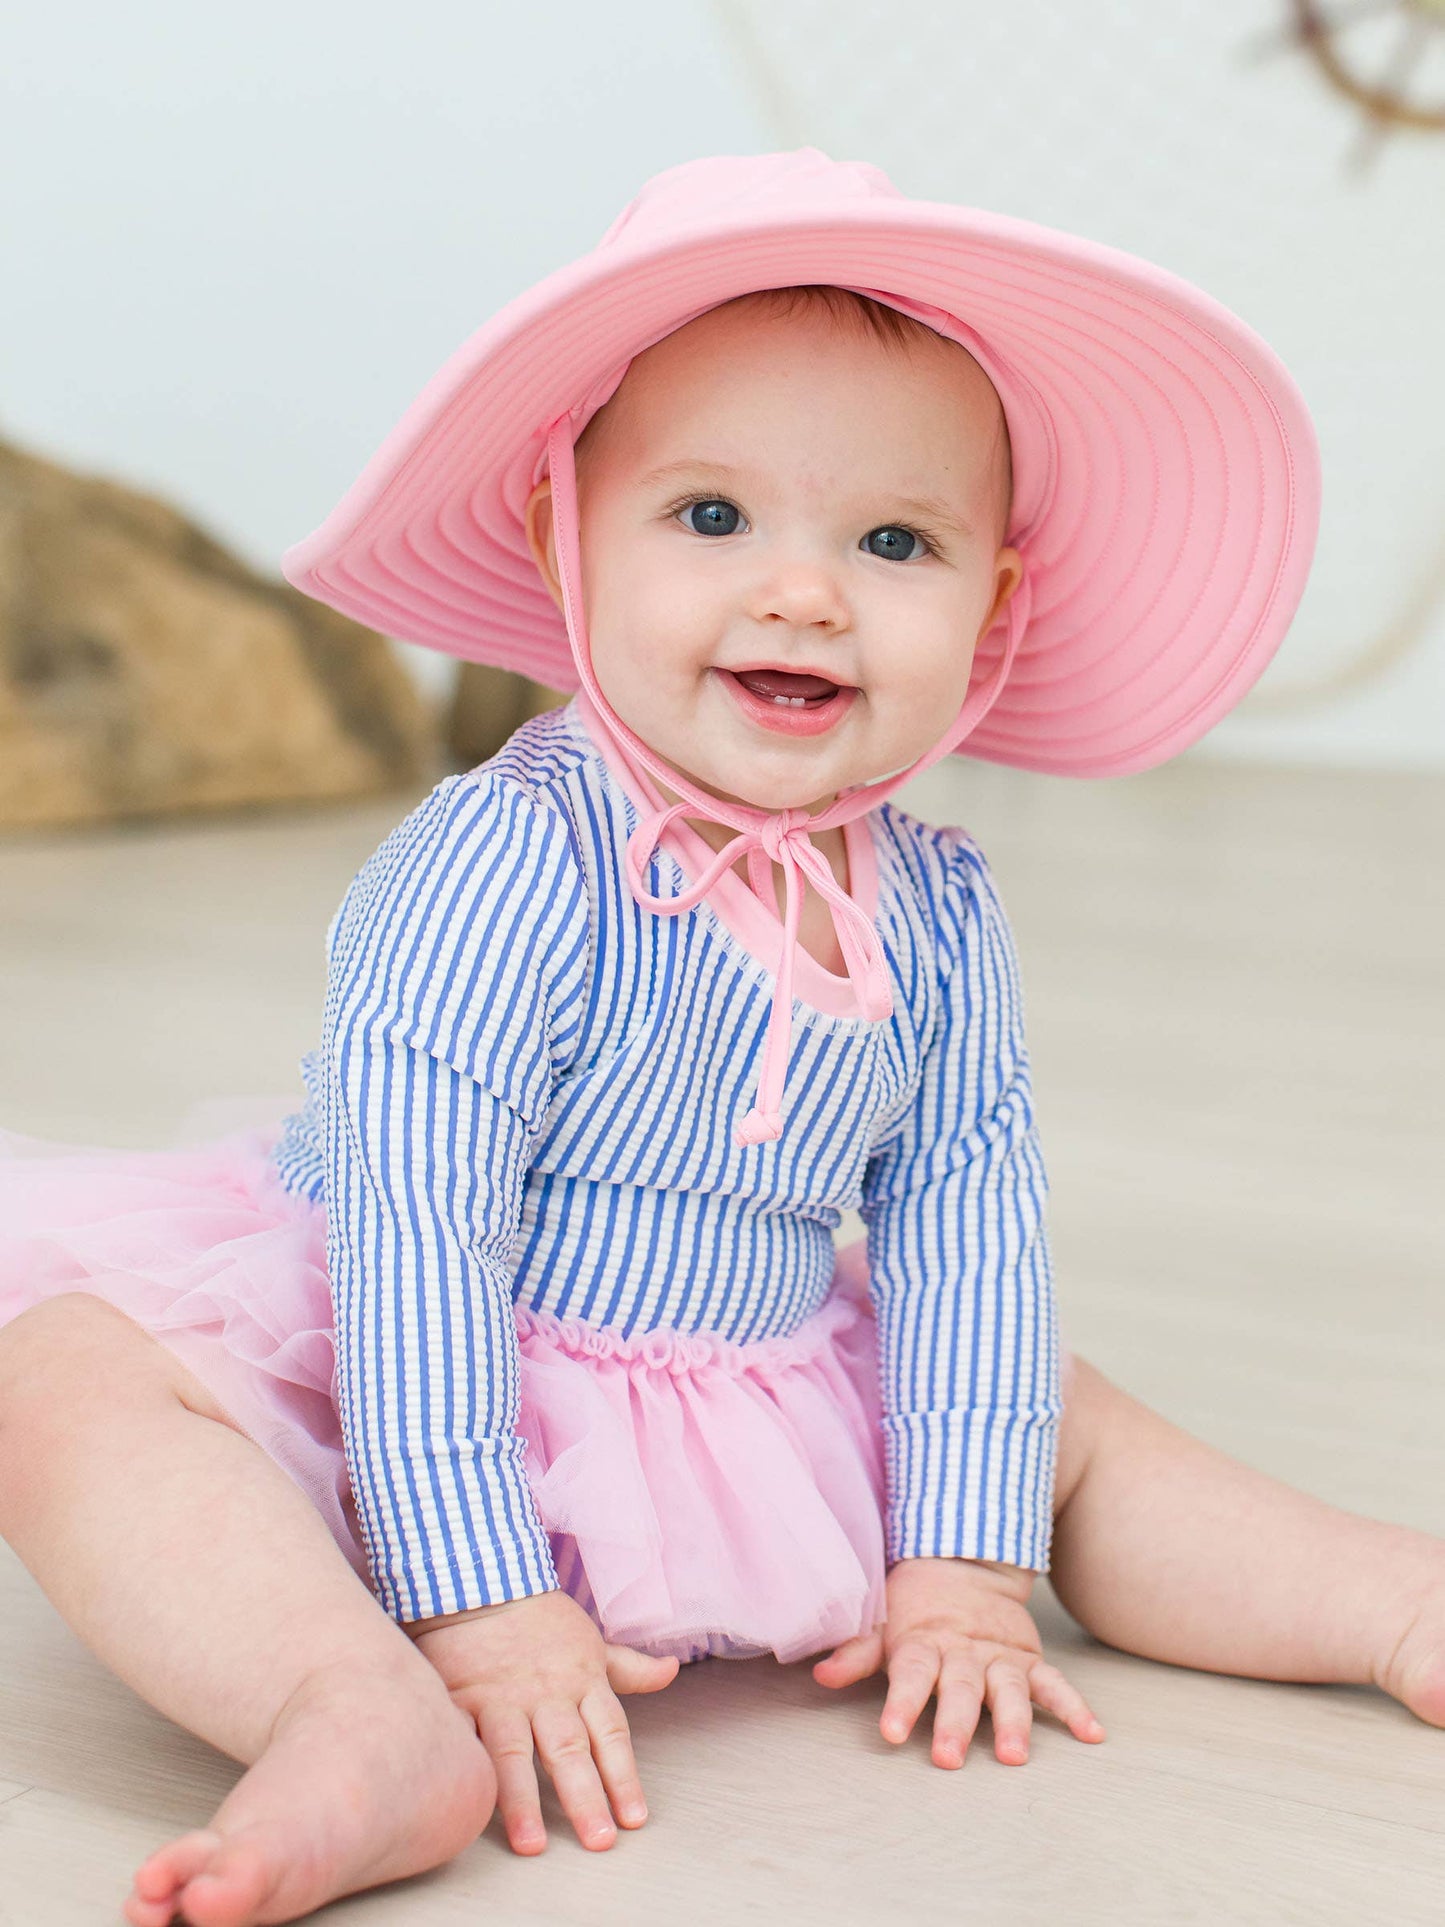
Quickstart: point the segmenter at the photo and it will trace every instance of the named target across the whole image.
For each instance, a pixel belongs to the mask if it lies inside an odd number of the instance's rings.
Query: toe
[[[169,1927],[174,1917],[174,1908],[171,1900],[146,1900],[132,1892],[123,1905],[123,1917],[130,1927]]]
[[[154,1902],[139,1899],[133,1894],[123,1903],[123,1917],[130,1927],[169,1927],[174,1917],[174,1910],[170,1901]]]
[[[1422,1720],[1437,1727],[1445,1727],[1445,1645],[1423,1655],[1403,1678],[1400,1696],[1406,1706]]]
[[[275,1884],[275,1872],[254,1836],[245,1832],[227,1836],[207,1866],[186,1885],[179,1899],[187,1927],[247,1927],[261,1919],[263,1906]]]
[[[198,1830],[179,1837],[149,1856],[135,1872],[134,1886],[137,1897],[156,1902],[171,1898],[177,1889],[203,1869],[221,1845],[220,1835],[210,1830]]]
[[[130,1927],[167,1927],[173,1918],[180,1893],[186,1884],[205,1868],[221,1844],[219,1835],[209,1830],[201,1830],[184,1835],[158,1850],[144,1861],[133,1876],[133,1888],[123,1910]]]
[[[1445,1574],[1441,1574],[1422,1594],[1384,1664],[1373,1672],[1374,1681],[1423,1721],[1436,1726],[1445,1726]]]

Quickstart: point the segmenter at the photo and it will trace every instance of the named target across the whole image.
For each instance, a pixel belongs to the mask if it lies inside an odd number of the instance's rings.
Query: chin
[[[792,792],[781,794],[754,792],[745,794],[738,794],[736,800],[756,810],[773,815],[792,810],[800,810],[811,814],[815,812],[815,805],[820,808],[815,795],[802,796]]]
[[[706,779],[708,787],[749,807],[770,813],[796,809],[811,809],[821,795],[833,795],[834,787],[828,781],[796,772],[780,772],[775,775],[747,771],[734,767],[725,774],[718,772],[716,779],[710,771]]]

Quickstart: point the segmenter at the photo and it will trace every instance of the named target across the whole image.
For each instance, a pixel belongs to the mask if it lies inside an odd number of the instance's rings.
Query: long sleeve
[[[587,911],[581,876],[562,817],[518,785],[487,774],[448,779],[397,829],[356,878],[328,934],[330,973],[321,1067],[328,1252],[338,1339],[337,1396],[347,1460],[375,1588],[385,1609],[404,1622],[545,1591],[557,1584],[546,1536],[535,1513],[518,1436],[518,1356],[508,1258],[516,1235],[530,1148],[576,1036],[587,968]]]
[[[968,840],[953,832],[943,849],[949,872],[939,905],[940,999],[916,1099],[897,1131],[870,1158],[863,1207],[879,1336],[888,1488],[887,1541],[889,1559],[928,1556],[982,1559],[1047,1570],[1060,1399],[1057,1325],[1044,1224],[1046,1182],[1035,1129],[1015,955],[1009,930],[982,856]]]

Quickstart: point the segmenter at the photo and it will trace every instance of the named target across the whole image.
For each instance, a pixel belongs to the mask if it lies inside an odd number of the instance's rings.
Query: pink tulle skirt
[[[818,1651],[879,1622],[883,1603],[882,1459],[875,1346],[860,1250],[841,1253],[833,1295],[793,1336],[743,1345],[665,1329],[634,1336],[519,1309],[522,1435],[540,1516],[551,1537],[561,1583],[590,1610],[609,1640],[684,1658],[772,1651],[786,1661]],[[273,1168],[275,1126],[233,1133],[193,1147],[143,1152],[67,1147],[0,1131],[0,1325],[45,1298],[76,1290],[102,1296],[176,1355],[223,1408],[307,1493],[359,1575],[367,1572],[334,1403],[335,1347],[322,1207],[283,1189]]]

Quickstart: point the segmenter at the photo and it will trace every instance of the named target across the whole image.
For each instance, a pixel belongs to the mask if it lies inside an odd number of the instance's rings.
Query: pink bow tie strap
[[[807,811],[756,812],[761,821],[740,829],[688,888],[671,899],[658,897],[646,890],[645,871],[670,824],[679,817],[698,814],[692,803],[683,802],[658,809],[640,820],[627,845],[626,870],[630,889],[637,903],[659,915],[677,915],[704,899],[733,863],[746,855],[752,888],[766,902],[772,902],[772,863],[782,868],[784,883],[784,935],[756,1102],[737,1130],[736,1141],[743,1146],[778,1139],[782,1132],[781,1107],[791,1032],[793,978],[804,877],[827,903],[862,1016],[876,1022],[892,1014],[892,1000],[881,943],[875,925],[836,881],[830,866],[809,836]]]
[[[992,676],[969,694],[948,735],[906,771],[844,793],[817,815],[794,809],[770,813],[707,794],[651,751],[613,711],[596,680],[583,612],[572,422],[565,416],[552,425],[548,438],[548,466],[552,484],[554,533],[565,616],[580,682],[640,791],[653,806],[630,835],[624,868],[635,901],[657,915],[678,915],[705,899],[733,864],[745,857],[752,891],[767,905],[774,905],[772,864],[782,869],[784,889],[783,940],[755,1102],[734,1135],[740,1147],[776,1140],[782,1134],[782,1106],[791,1033],[794,970],[804,883],[810,884],[827,905],[861,1014],[872,1022],[889,1017],[893,1007],[882,944],[874,923],[840,885],[809,834],[861,817],[900,785],[949,752],[987,712],[1003,687],[1028,618],[1028,573],[1009,602],[1006,642]],[[646,870],[672,822],[685,817],[700,818],[733,829],[735,834],[689,886],[675,897],[660,898],[646,889]],[[656,784],[663,783],[683,800],[668,804]]]

